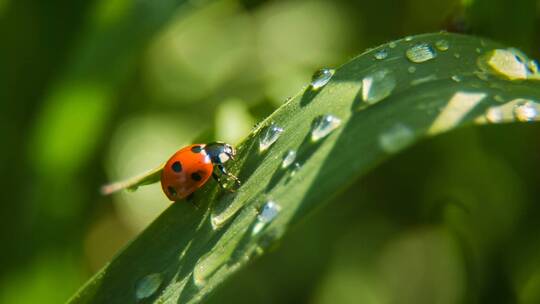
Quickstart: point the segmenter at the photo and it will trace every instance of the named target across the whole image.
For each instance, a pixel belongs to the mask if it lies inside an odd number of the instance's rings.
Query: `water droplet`
[[[275,219],[281,210],[281,206],[279,206],[276,202],[272,201],[267,201],[261,209],[257,217],[257,221],[253,227],[252,235],[256,235],[269,223]]]
[[[154,273],[145,276],[137,283],[136,288],[136,299],[141,300],[147,298],[153,295],[159,288],[162,283],[163,279],[161,273]]]
[[[528,122],[533,121],[537,118],[538,114],[538,110],[533,103],[525,100],[522,100],[524,101],[518,104],[514,107],[513,113],[517,120],[523,122]]]
[[[413,141],[414,137],[414,132],[408,127],[402,124],[397,124],[386,132],[382,134],[379,138],[379,143],[383,150],[388,153],[393,153],[397,152],[401,150],[407,146]]]
[[[494,98],[500,102],[505,102],[504,105],[490,107],[485,114],[485,118],[488,122],[495,123],[518,121],[525,122],[540,120],[540,104],[530,99],[518,98],[506,102],[504,100],[504,98],[495,96]]]
[[[495,123],[499,123],[503,121],[504,117],[502,110],[500,107],[492,107],[488,109],[485,115],[486,118],[488,122]]]
[[[265,129],[262,134],[262,135],[259,140],[259,150],[262,152],[266,150],[273,144],[274,144],[283,132],[284,130],[280,127],[273,123]]]
[[[408,42],[413,40],[413,37],[411,36],[407,36],[406,38],[405,36],[405,41],[407,41]]]
[[[456,82],[460,82],[462,81],[462,77],[457,75],[453,75],[451,78],[452,80]]]
[[[539,74],[539,71],[538,62],[534,60],[530,60],[528,63],[527,67],[528,67],[530,73],[533,74]]]
[[[386,49],[382,49],[378,51],[374,54],[374,57],[378,60],[382,60],[386,58],[387,58],[388,54],[388,51]]]
[[[279,206],[276,202],[272,201],[268,201],[262,208],[259,214],[258,215],[258,220],[261,222],[266,223],[270,223],[278,214],[281,210],[281,206]]]
[[[363,101],[369,105],[374,104],[382,100],[390,95],[396,86],[396,80],[390,70],[385,69],[383,70],[377,71],[363,78],[362,83],[362,97]]]
[[[313,90],[318,90],[325,86],[331,79],[335,72],[335,70],[326,68],[318,70],[314,73],[312,77],[311,86]]]
[[[529,70],[521,54],[517,54],[511,50],[497,49],[487,53],[486,55],[480,57],[477,62],[478,66],[483,70],[509,80],[515,80],[526,79],[529,75]]]
[[[311,139],[315,142],[325,137],[340,126],[342,120],[332,115],[324,115],[316,118],[313,123],[311,134]]]
[[[430,44],[426,43],[419,43],[421,44],[417,44],[410,48],[406,51],[406,56],[411,62],[418,63],[422,63],[430,60],[435,58],[437,54]]]
[[[408,72],[412,74],[416,72],[416,67],[414,66],[409,66],[407,70],[408,70]]]
[[[390,42],[388,45],[389,47],[393,49],[394,48],[398,45],[397,44],[396,42]]]
[[[295,150],[288,150],[282,162],[282,168],[286,168],[288,167],[295,161],[297,153]]]
[[[219,229],[224,226],[227,222],[234,218],[235,215],[242,209],[243,205],[241,200],[235,199],[235,195],[231,193],[226,193],[223,197],[214,207],[211,212],[210,220],[212,228],[215,230]]]
[[[436,48],[441,51],[447,51],[449,48],[449,44],[447,40],[440,40],[435,43]]]

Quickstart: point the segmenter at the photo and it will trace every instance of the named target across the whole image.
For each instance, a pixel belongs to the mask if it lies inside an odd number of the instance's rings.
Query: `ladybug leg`
[[[218,164],[217,166],[221,173],[233,179],[237,185],[238,186],[242,185],[241,184],[240,180],[234,175],[226,170],[226,169],[222,164]]]
[[[214,172],[213,171],[212,176],[216,181],[220,187],[220,188],[225,189],[224,185],[223,185],[219,176]]]

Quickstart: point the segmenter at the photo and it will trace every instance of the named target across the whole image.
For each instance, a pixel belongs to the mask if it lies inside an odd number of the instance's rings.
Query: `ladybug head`
[[[230,145],[222,142],[214,142],[206,145],[204,148],[205,151],[210,158],[213,164],[222,164],[230,160],[235,158],[236,152],[234,148]]]

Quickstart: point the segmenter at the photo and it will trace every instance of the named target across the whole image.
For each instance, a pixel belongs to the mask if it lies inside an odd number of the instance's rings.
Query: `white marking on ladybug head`
[[[227,162],[230,158],[230,156],[226,153],[220,153],[218,156],[220,162],[223,163]]]

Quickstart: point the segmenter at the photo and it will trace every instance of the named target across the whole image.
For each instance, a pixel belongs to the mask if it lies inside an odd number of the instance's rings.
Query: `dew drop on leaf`
[[[264,204],[259,213],[257,217],[257,221],[253,227],[252,235],[256,235],[266,226],[276,218],[281,210],[281,206],[273,201],[269,201]]]
[[[235,195],[231,193],[227,193],[219,200],[217,204],[213,206],[210,216],[210,221],[212,229],[216,230],[220,229],[227,223],[234,218],[235,215],[242,209],[243,205],[239,200],[234,199]]]
[[[398,152],[404,148],[412,142],[414,138],[414,132],[408,127],[402,124],[396,124],[391,128],[387,131],[382,134],[379,138],[379,143],[381,147],[385,152],[392,153]]]
[[[163,279],[161,273],[154,273],[145,276],[137,283],[136,288],[136,298],[139,300],[145,299],[153,295],[159,288],[161,284]]]
[[[408,49],[407,48],[406,55],[407,59],[414,63],[421,63],[434,59],[437,55],[436,51],[433,48],[430,44],[426,43],[421,43],[415,45]]]
[[[257,217],[258,221],[265,223],[269,223],[274,219],[275,219],[278,214],[281,210],[281,208],[276,202],[272,201],[269,201],[265,203]]]
[[[485,116],[487,121],[491,123],[499,123],[503,121],[504,117],[503,113],[500,107],[490,107],[486,112]]]
[[[435,47],[440,51],[447,51],[449,48],[449,43],[448,41],[443,39],[444,40],[439,40],[435,43]]]
[[[374,104],[382,100],[390,95],[396,86],[396,80],[391,71],[386,69],[377,71],[364,77],[362,81],[362,100],[369,105]]]
[[[318,117],[314,120],[311,132],[311,138],[313,142],[315,142],[325,137],[341,125],[341,119],[338,118],[332,115],[323,115]]]
[[[288,167],[295,161],[297,153],[295,150],[288,150],[283,159],[282,164],[282,168],[286,168]]]
[[[513,49],[498,49],[491,51],[478,59],[477,64],[481,70],[494,74],[499,77],[510,80],[518,80],[527,79],[531,74],[527,65],[528,59],[524,58],[524,55]]]
[[[277,141],[281,134],[283,133],[284,129],[280,127],[273,123],[269,126],[263,131],[259,140],[259,150],[262,152],[266,150],[273,144]]]
[[[523,102],[517,104],[514,108],[513,113],[515,117],[518,121],[524,122],[528,122],[533,121],[537,118],[538,114],[538,109],[536,105],[532,102],[525,100],[521,101]]]
[[[536,60],[530,60],[527,65],[528,68],[530,73],[533,74],[539,74],[539,70],[538,63]]]
[[[382,60],[387,58],[388,56],[388,51],[386,49],[382,49],[374,53],[374,57],[378,60]]]
[[[313,90],[318,90],[325,86],[331,79],[335,72],[335,70],[327,68],[325,68],[317,71],[313,74],[311,84],[310,84]]]
[[[485,114],[485,118],[487,122],[493,123],[510,122],[514,121],[527,122],[535,121],[540,119],[540,104],[532,100],[528,99],[521,98],[517,98],[509,101],[499,106],[493,106],[488,109]],[[501,103],[504,99],[499,96]]]

